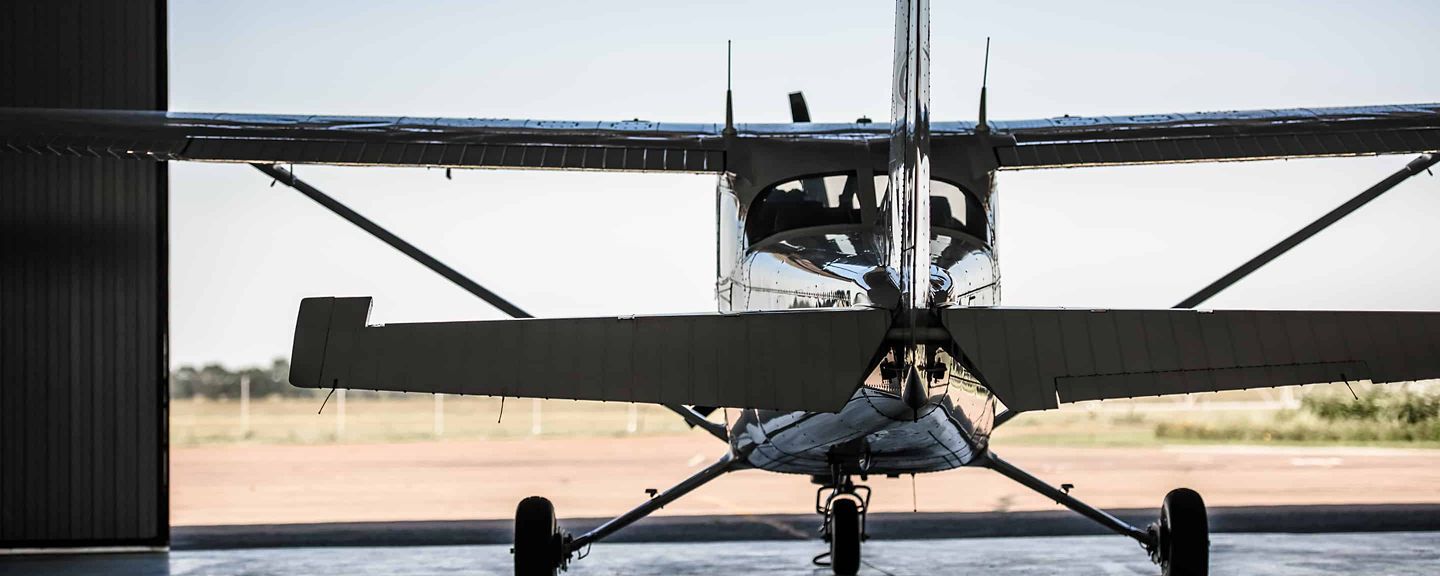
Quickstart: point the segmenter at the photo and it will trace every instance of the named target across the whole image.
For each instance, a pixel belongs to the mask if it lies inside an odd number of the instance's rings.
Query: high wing
[[[1395,382],[1440,378],[1440,312],[1115,310],[972,308],[943,310],[941,316],[967,363],[1012,411],[1045,410],[1068,402],[1348,381]]]
[[[301,302],[291,359],[290,383],[298,387],[356,389],[656,403],[824,412],[839,412],[877,363],[892,316],[887,310],[826,309],[730,314],[541,319],[366,325],[371,298],[307,298]]]
[[[488,119],[222,114],[145,111],[0,108],[0,149],[32,153],[183,161],[391,166],[521,168],[650,171],[715,172],[723,170],[724,149],[720,127],[713,124],[679,124],[642,121],[594,122]]]
[[[833,123],[740,124],[731,139],[720,124],[668,123],[633,120],[616,122],[384,117],[217,114],[144,111],[0,108],[0,150],[45,154],[215,162],[640,171],[718,172],[726,170],[727,154],[750,143],[780,144],[798,152],[844,140],[865,140],[878,147],[888,146],[888,123]],[[944,161],[947,147],[982,146],[1000,169],[1241,160],[1440,151],[1440,104],[1408,105],[1094,117],[1063,117],[1039,120],[994,121],[987,139],[977,140],[974,122],[934,122],[930,128],[937,161]]]
[[[991,123],[995,131],[1013,137],[1015,143],[994,148],[1002,169],[1246,160],[1303,157],[1411,153],[1440,150],[1440,104],[1239,111],[1184,114],[1159,114],[1112,117],[1065,117],[1031,121],[1006,121]]]

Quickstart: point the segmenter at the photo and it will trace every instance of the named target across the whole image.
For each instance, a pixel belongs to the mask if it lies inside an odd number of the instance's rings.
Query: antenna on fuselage
[[[975,131],[978,134],[988,134],[990,130],[987,117],[987,96],[988,74],[988,60],[990,52],[990,37],[987,37],[982,75],[982,86],[980,94],[978,121]]]
[[[735,136],[736,132],[734,125],[733,105],[731,83],[732,57],[732,42],[727,39],[727,83],[725,109],[725,126],[721,134],[727,138]]]

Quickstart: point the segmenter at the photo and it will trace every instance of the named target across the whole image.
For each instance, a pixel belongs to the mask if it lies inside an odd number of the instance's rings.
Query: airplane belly
[[[974,460],[977,450],[943,404],[929,404],[916,413],[899,398],[862,386],[839,413],[780,412],[748,410],[742,412],[731,428],[731,442],[734,450],[756,468],[777,472],[803,474],[829,474],[832,461],[844,461],[853,471],[876,474],[930,472],[946,470],[965,465]]]

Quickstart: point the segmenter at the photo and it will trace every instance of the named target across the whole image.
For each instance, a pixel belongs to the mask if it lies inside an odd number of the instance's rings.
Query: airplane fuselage
[[[803,308],[856,307],[899,310],[896,269],[884,265],[882,247],[885,222],[871,207],[884,204],[887,176],[865,165],[847,172],[799,177],[757,186],[758,192],[744,193],[733,175],[722,176],[717,187],[718,253],[717,301],[721,312],[761,311]],[[996,407],[995,398],[949,356],[949,350],[910,350],[930,360],[922,402],[904,400],[904,374],[892,374],[883,367],[906,353],[904,343],[893,345],[839,413],[786,412],[746,409],[729,415],[731,447],[754,467],[776,472],[824,475],[837,465],[851,473],[891,474],[939,471],[966,465],[986,449]],[[993,234],[993,191],[987,188],[977,193],[937,179],[932,181],[930,299],[934,307],[993,306],[999,302],[999,272],[990,240]]]

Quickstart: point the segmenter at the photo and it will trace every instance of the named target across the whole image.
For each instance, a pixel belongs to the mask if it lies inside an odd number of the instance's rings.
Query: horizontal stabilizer
[[[301,304],[295,336],[290,379],[295,387],[355,389],[714,406],[823,412],[840,411],[873,367],[892,316],[886,310],[812,310],[733,314],[513,320],[366,325],[372,299],[362,298],[306,298]]]
[[[1012,410],[1044,410],[1067,402],[1349,381],[1395,382],[1440,378],[1440,312],[1113,310],[1078,310],[974,308],[942,310],[942,320],[966,359],[996,395]]]

